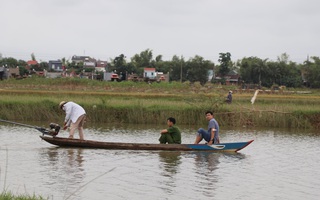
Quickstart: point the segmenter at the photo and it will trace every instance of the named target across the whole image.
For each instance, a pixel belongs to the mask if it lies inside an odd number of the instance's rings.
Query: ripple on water
[[[320,181],[319,162],[320,145],[319,134],[297,134],[292,132],[274,131],[242,131],[226,130],[221,132],[221,139],[226,142],[255,140],[251,145],[237,153],[172,152],[158,151],[134,151],[66,148],[57,148],[43,141],[38,137],[39,133],[35,130],[21,127],[0,126],[0,189],[5,185],[10,190],[23,193],[27,191],[56,199],[64,199],[70,196],[74,199],[199,199],[311,199],[317,199],[320,195],[319,189]],[[86,129],[86,138],[96,140],[106,141],[139,142],[157,143],[160,131],[152,129],[139,130],[121,129]],[[192,130],[183,132],[183,140],[189,142],[194,141],[194,134]],[[62,132],[61,136],[66,136],[68,132]]]

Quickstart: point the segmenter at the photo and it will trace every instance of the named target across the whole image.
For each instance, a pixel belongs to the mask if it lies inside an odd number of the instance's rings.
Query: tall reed
[[[233,86],[223,87],[209,83],[203,86],[197,83],[157,83],[153,84],[126,82],[115,83],[113,82],[95,81],[84,79],[40,79],[10,80],[0,82],[1,87],[0,106],[0,118],[8,120],[31,121],[50,121],[61,122],[65,115],[57,106],[61,100],[77,102],[86,109],[88,122],[107,123],[161,124],[169,116],[175,117],[180,124],[193,125],[202,125],[207,123],[204,117],[204,112],[210,110],[215,113],[215,117],[222,126],[237,127],[268,127],[291,128],[318,128],[320,124],[319,117],[320,109],[319,102],[320,98],[319,91],[313,90],[314,94],[303,95],[291,93],[259,93],[253,106],[250,101],[254,91],[247,91],[239,90]],[[234,90],[233,104],[227,104],[223,101],[229,89]]]

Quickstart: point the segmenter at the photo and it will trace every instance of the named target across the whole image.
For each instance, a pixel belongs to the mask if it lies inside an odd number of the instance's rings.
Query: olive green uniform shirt
[[[161,138],[160,136],[159,140],[161,144],[167,144],[165,143],[172,144],[181,144],[181,133],[178,127],[174,126],[167,128],[168,133],[162,134],[161,133]]]

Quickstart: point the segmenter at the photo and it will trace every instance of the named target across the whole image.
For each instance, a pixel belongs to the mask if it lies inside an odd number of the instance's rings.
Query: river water
[[[238,153],[173,152],[163,151],[104,150],[94,149],[59,148],[39,139],[40,132],[32,128],[23,127],[0,124],[0,192],[4,190],[10,191],[16,194],[37,194],[49,199],[75,199],[79,200],[122,199],[249,199],[319,199],[320,195],[320,134],[305,131],[271,130],[222,130],[220,136],[221,142],[239,142],[254,139],[254,142]],[[157,143],[160,130],[166,127],[109,127],[99,128],[85,128],[85,139],[115,142],[136,142]],[[183,143],[194,143],[196,128],[183,128],[182,131]],[[67,137],[68,132],[62,131],[58,135]]]

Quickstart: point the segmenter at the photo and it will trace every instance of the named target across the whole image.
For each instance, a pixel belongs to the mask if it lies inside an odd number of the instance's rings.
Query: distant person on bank
[[[226,102],[229,104],[233,103],[232,102],[232,91],[229,91],[228,96],[227,94]]]
[[[205,116],[208,122],[208,129],[206,130],[202,128],[198,129],[196,136],[196,140],[195,140],[194,144],[198,144],[200,142],[204,139],[207,143],[209,145],[215,144],[219,144],[220,143],[219,136],[219,126],[218,122],[214,119],[213,112],[209,111],[208,110],[205,114]]]
[[[162,144],[167,144],[165,143],[172,144],[181,144],[181,133],[178,127],[174,125],[176,124],[176,122],[175,118],[171,117],[170,116],[167,120],[167,122],[168,128],[161,131],[161,135],[159,139],[161,145]]]
[[[0,80],[3,80],[4,73],[6,69],[4,66],[0,66]]]
[[[70,127],[69,138],[72,138],[73,140],[75,130],[78,129],[79,135],[80,140],[84,140],[83,128],[84,122],[85,124],[86,113],[84,109],[79,105],[73,102],[69,101],[70,102],[65,101],[61,101],[59,105],[60,109],[61,109],[65,111],[66,115],[64,122],[63,130],[65,130],[69,127]]]

